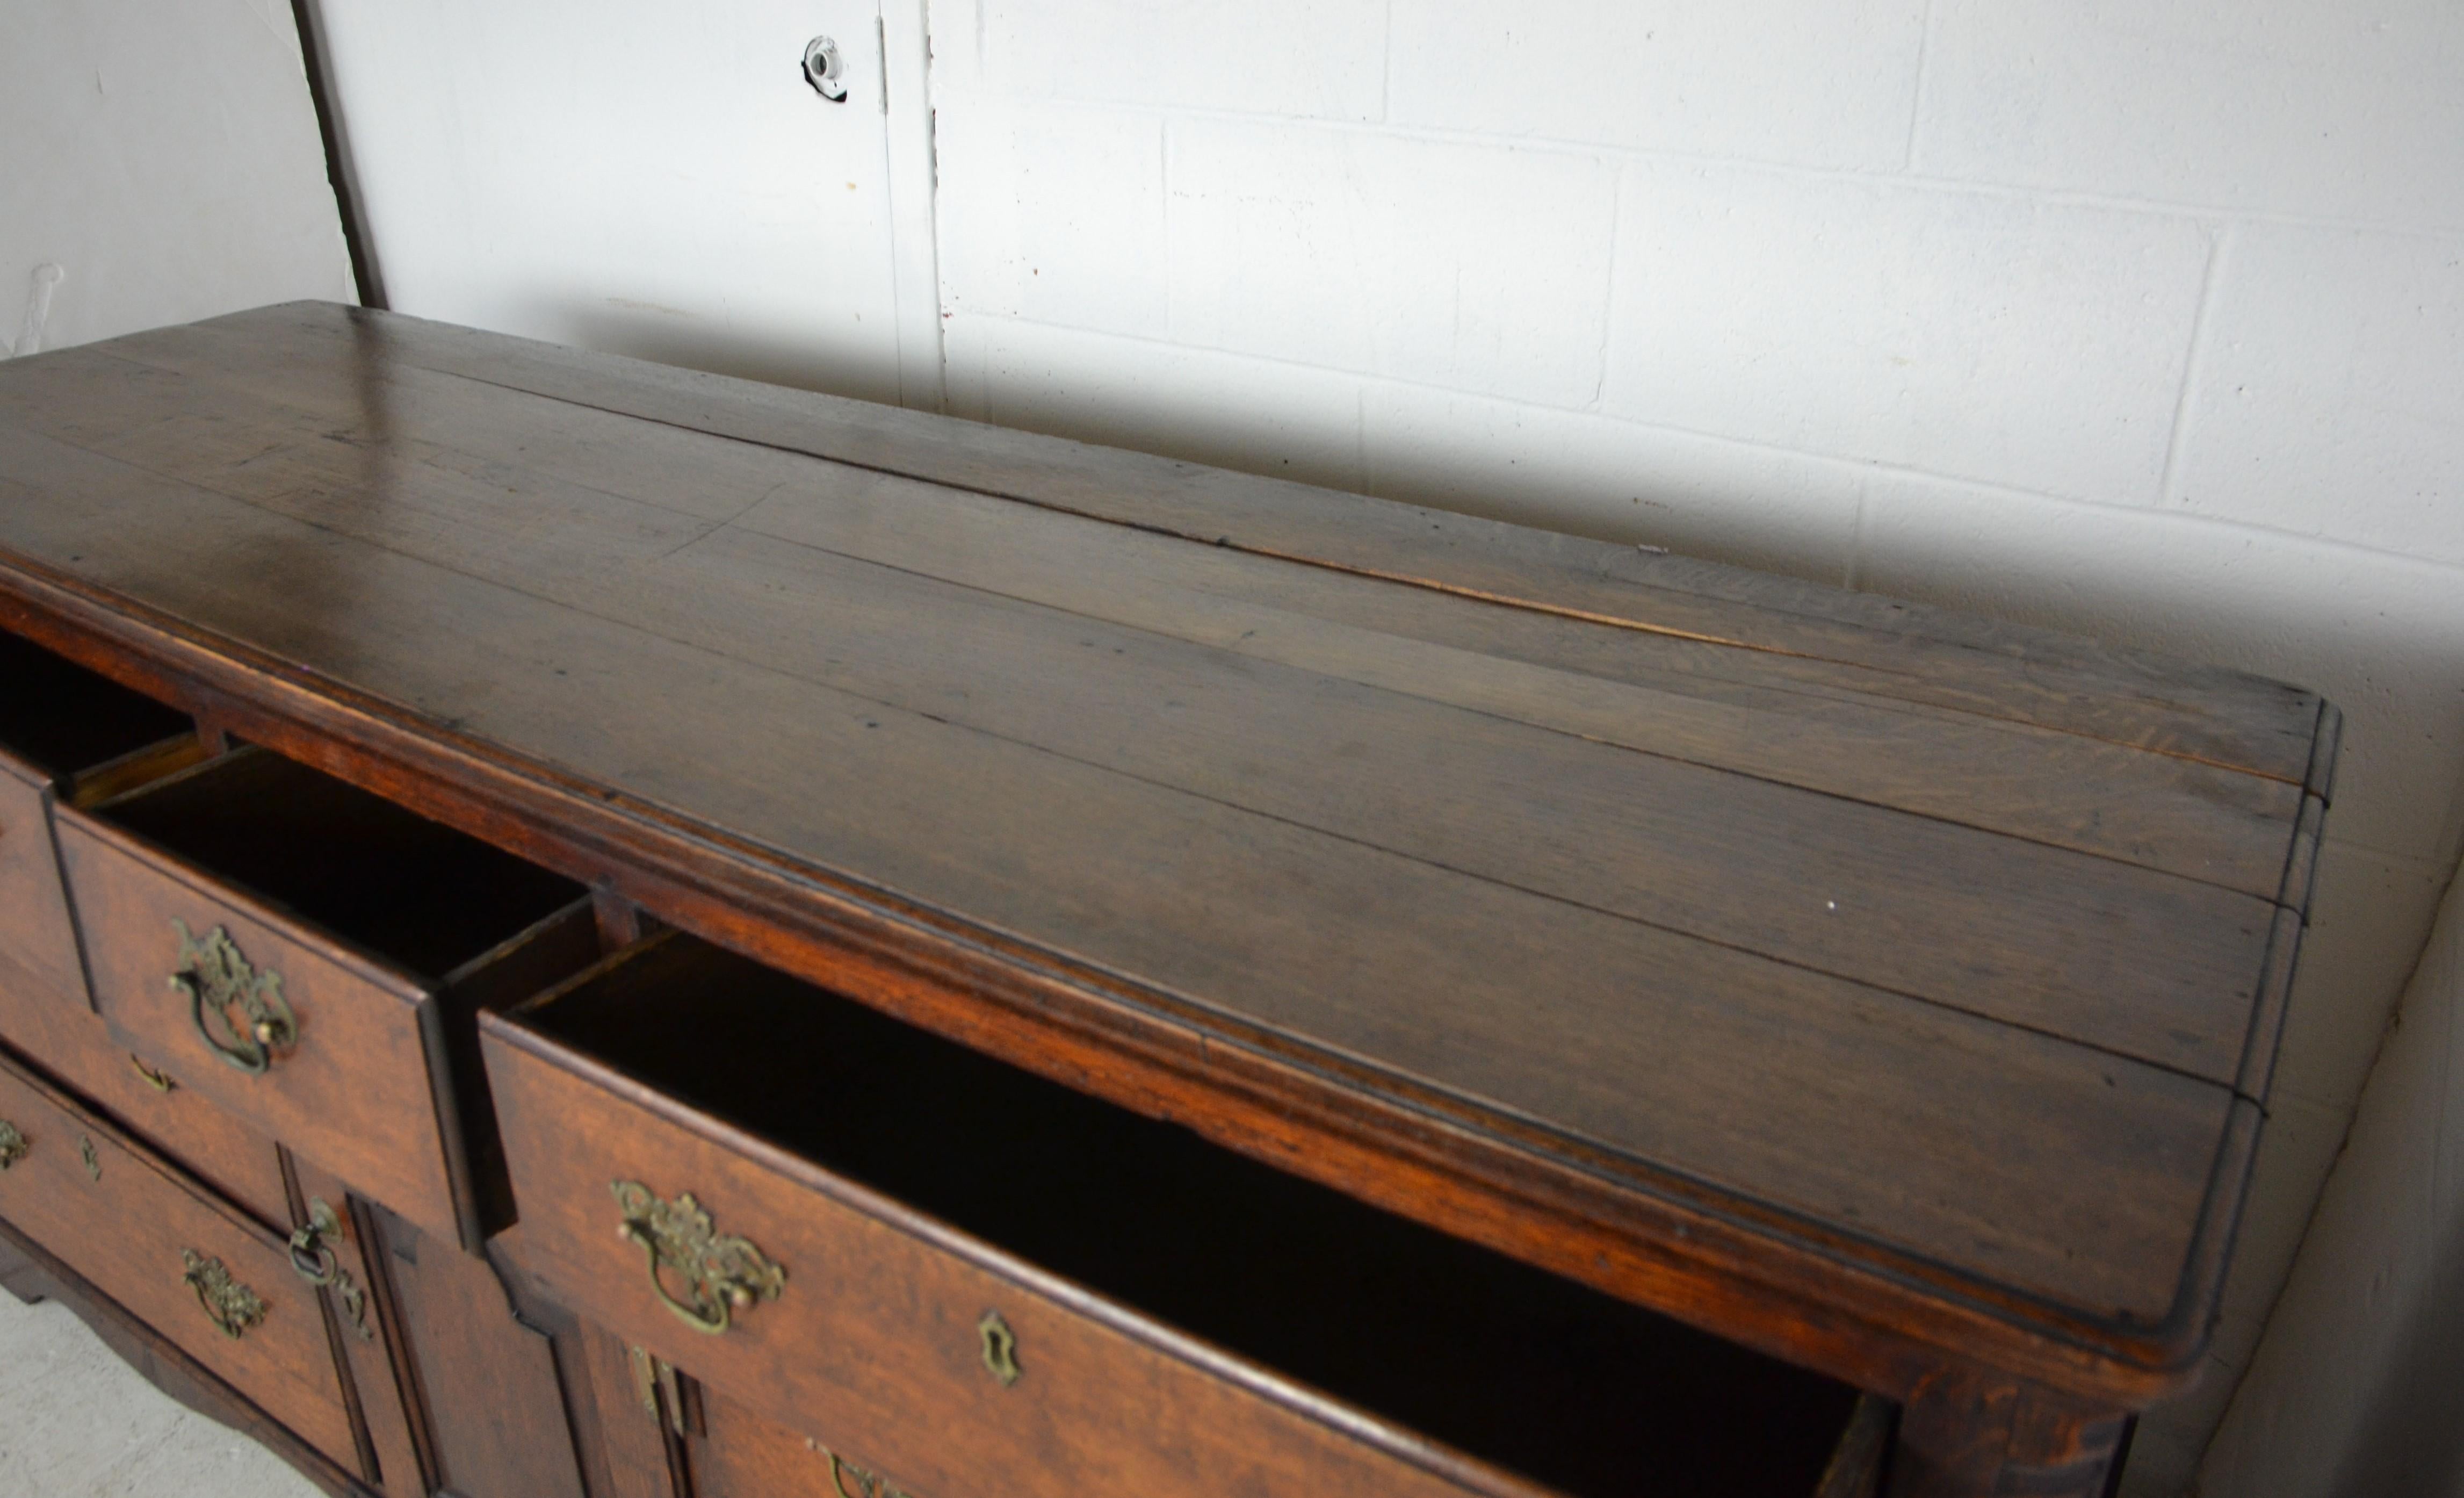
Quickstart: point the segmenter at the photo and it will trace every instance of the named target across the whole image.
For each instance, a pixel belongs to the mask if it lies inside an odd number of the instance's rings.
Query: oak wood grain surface
[[[1009,1465],[1021,1492],[1073,1472],[1083,1492],[1115,1482],[1150,1491],[1181,1468],[1188,1490],[1259,1491],[1413,1487],[1389,1452],[1419,1454],[1404,1430],[1564,1493],[1621,1492],[1646,1467],[1660,1492],[1810,1493],[1847,1420],[1854,1391],[1416,1225],[924,1033],[691,938],[669,932],[532,1004],[483,1020],[532,1260],[561,1298],[784,1421],[834,1435],[860,1454],[968,1491],[960,1468]],[[655,1170],[693,1183],[704,1208],[776,1255],[794,1292],[753,1308],[720,1339],[681,1333],[652,1289],[638,1247],[612,1236],[610,1181]],[[1009,1321],[1029,1374],[1003,1388],[982,1365],[977,1323],[989,1303]],[[799,1168],[765,1175],[715,1163],[736,1126],[791,1153]],[[677,1103],[664,1116],[640,1110],[627,1088],[590,1090],[612,1070]],[[1321,1459],[1330,1427],[1362,1442],[1338,1484]],[[668,1017],[690,1006],[697,1023],[680,1034]]]
[[[105,1021],[77,996],[46,992],[12,972],[0,957],[0,1032],[7,1044],[146,1142],[166,1154],[267,1227],[286,1231],[293,1224],[278,1151],[275,1141],[210,1102],[172,1071],[144,1062],[114,1038]]]
[[[92,808],[58,812],[60,854],[86,936],[97,1008],[154,1066],[172,1068],[198,1093],[323,1161],[428,1228],[477,1242],[477,1197],[452,1088],[438,1085],[447,1064],[441,1014],[452,978],[582,892],[565,882],[295,762],[253,749],[225,756]],[[276,973],[297,1034],[260,1072],[227,1067],[200,1026],[190,991],[168,980],[182,967],[181,929],[201,939],[219,927],[257,970]]]
[[[517,843],[561,818],[569,873],[614,846],[721,870],[824,921],[875,916],[918,952],[1034,954],[1061,996],[969,1039],[1040,1025],[1123,1059],[1092,1070],[1039,1041],[1007,1054],[1153,1111],[1169,1064],[1190,1117],[1237,1145],[1321,1113],[1435,1118],[1492,1191],[1523,1168],[1577,1216],[1638,1201],[1652,1254],[1787,1258],[1810,1309],[1881,1300],[2047,1352],[2065,1378],[2145,1394],[2194,1364],[2245,1178],[2336,738],[2333,707],[2284,684],[1593,542],[374,314],[303,303],[14,362],[0,373],[0,584],[18,621],[136,677],[208,679],[242,708],[355,741],[363,770],[429,756],[525,803],[469,813]],[[1405,1208],[1487,1242],[1502,1230],[1447,1197]],[[1222,1080],[1263,1066],[1287,1096],[1262,1102]],[[1670,1309],[1709,1325],[1750,1318],[1705,1296]]]

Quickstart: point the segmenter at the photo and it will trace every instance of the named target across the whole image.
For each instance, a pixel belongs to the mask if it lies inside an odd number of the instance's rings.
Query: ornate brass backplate
[[[312,1287],[335,1289],[354,1333],[363,1341],[374,1341],[374,1334],[365,1318],[365,1291],[342,1267],[332,1244],[344,1237],[339,1214],[321,1199],[310,1199],[307,1223],[296,1228],[287,1241],[294,1272]]]
[[[1004,1319],[997,1311],[987,1311],[978,1324],[981,1344],[981,1361],[1004,1388],[1014,1385],[1022,1376],[1023,1370],[1018,1358],[1018,1339]]]
[[[28,1154],[31,1146],[26,1137],[13,1123],[0,1118],[0,1170],[7,1170]]]
[[[253,1290],[234,1278],[218,1257],[201,1255],[192,1249],[183,1248],[184,1282],[193,1289],[202,1308],[226,1337],[235,1340],[263,1320],[268,1308]]]
[[[282,992],[282,977],[273,969],[258,970],[244,958],[223,926],[214,926],[202,940],[192,935],[182,919],[171,922],[180,943],[179,968],[169,979],[170,987],[190,996],[193,1022],[201,1037],[225,1062],[248,1073],[266,1072],[276,1053],[297,1043],[297,1019]]]
[[[689,1191],[671,1203],[637,1181],[618,1180],[610,1185],[623,1216],[619,1236],[645,1248],[652,1290],[675,1316],[697,1331],[717,1335],[729,1330],[734,1315],[759,1301],[776,1300],[782,1291],[785,1271],[742,1236],[716,1234],[712,1219]],[[683,1282],[688,1297],[680,1302],[668,1289],[665,1270],[672,1270]]]

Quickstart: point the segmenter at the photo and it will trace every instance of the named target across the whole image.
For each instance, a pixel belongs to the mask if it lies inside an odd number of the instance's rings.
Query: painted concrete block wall
[[[935,0],[932,11],[944,361],[958,413],[1766,567],[2250,668],[2324,690],[2349,716],[2337,804],[2241,1252],[2202,1387],[2144,1425],[2129,1482],[2138,1494],[2179,1491],[2252,1356],[2464,839],[2464,9],[2441,0],[2255,0],[2227,17],[2190,0]]]
[[[2464,1427],[2455,1419],[2464,1334],[2464,880],[2451,890],[2384,1052],[2366,1086],[2344,1155],[2332,1177],[2265,1340],[2207,1456],[2202,1480],[2205,1491],[2243,1498],[2453,1498],[2464,1493]]]
[[[940,398],[921,0],[737,0],[701,7],[651,0],[319,0],[333,88],[388,305],[419,316],[869,399],[931,405]],[[816,35],[837,46],[847,99],[832,103],[805,83],[800,63]]]
[[[281,0],[13,0],[0,8],[0,358],[299,297],[356,298],[290,8]]]

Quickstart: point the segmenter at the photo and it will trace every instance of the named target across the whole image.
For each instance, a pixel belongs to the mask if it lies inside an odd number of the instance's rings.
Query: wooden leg
[[[2039,1386],[1948,1370],[1926,1382],[1903,1406],[1888,1490],[1889,1498],[2104,1498],[2130,1418],[2126,1412],[2086,1405]]]

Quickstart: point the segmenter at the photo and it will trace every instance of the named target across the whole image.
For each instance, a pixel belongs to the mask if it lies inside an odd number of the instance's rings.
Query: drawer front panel
[[[144,1142],[271,1226],[288,1224],[290,1210],[276,1147],[271,1139],[210,1101],[169,1069],[143,1061],[114,1038],[104,1021],[86,1006],[16,1000],[15,980],[0,974],[0,1039],[133,1129]]]
[[[221,1208],[143,1157],[99,1120],[88,1117],[11,1066],[0,1065],[0,1156],[13,1157],[0,1175],[0,1215],[347,1470],[358,1470],[357,1449],[319,1296],[294,1273],[280,1239]]]
[[[0,750],[0,963],[24,974],[25,982],[11,984],[8,1002],[59,1003],[87,1007],[86,985],[62,889],[48,818],[49,777],[12,755]]]
[[[346,950],[137,840],[70,809],[59,814],[60,851],[87,942],[97,1005],[118,1034],[148,1061],[269,1135],[333,1168],[360,1190],[411,1219],[452,1237],[461,1219],[431,1064],[429,999],[417,981]],[[234,1064],[233,1052],[249,1049],[251,1014],[291,1030],[286,1042],[266,1048],[260,1070]],[[246,997],[223,1002],[241,988],[253,991],[254,1008]]]
[[[656,1099],[515,1024],[488,1016],[481,1032],[532,1267],[561,1300],[779,1425],[825,1436],[845,1458],[926,1498],[995,1490],[1052,1495],[1252,1494],[1534,1492],[1539,1490],[1264,1377],[1156,1331],[1132,1332],[1132,1318],[1009,1264],[846,1183]],[[726,1308],[724,1333],[696,1332],[680,1311],[712,1321],[723,1296],[702,1296],[671,1267],[657,1279],[640,1236],[627,1236],[616,1183],[636,1182],[684,1212],[683,1233],[695,1228],[681,1194],[693,1193],[715,1238],[741,1238],[759,1257],[735,1251],[734,1270],[758,1287],[763,1262],[781,1269],[777,1297]],[[712,1242],[715,1262],[729,1261],[731,1245]]]

